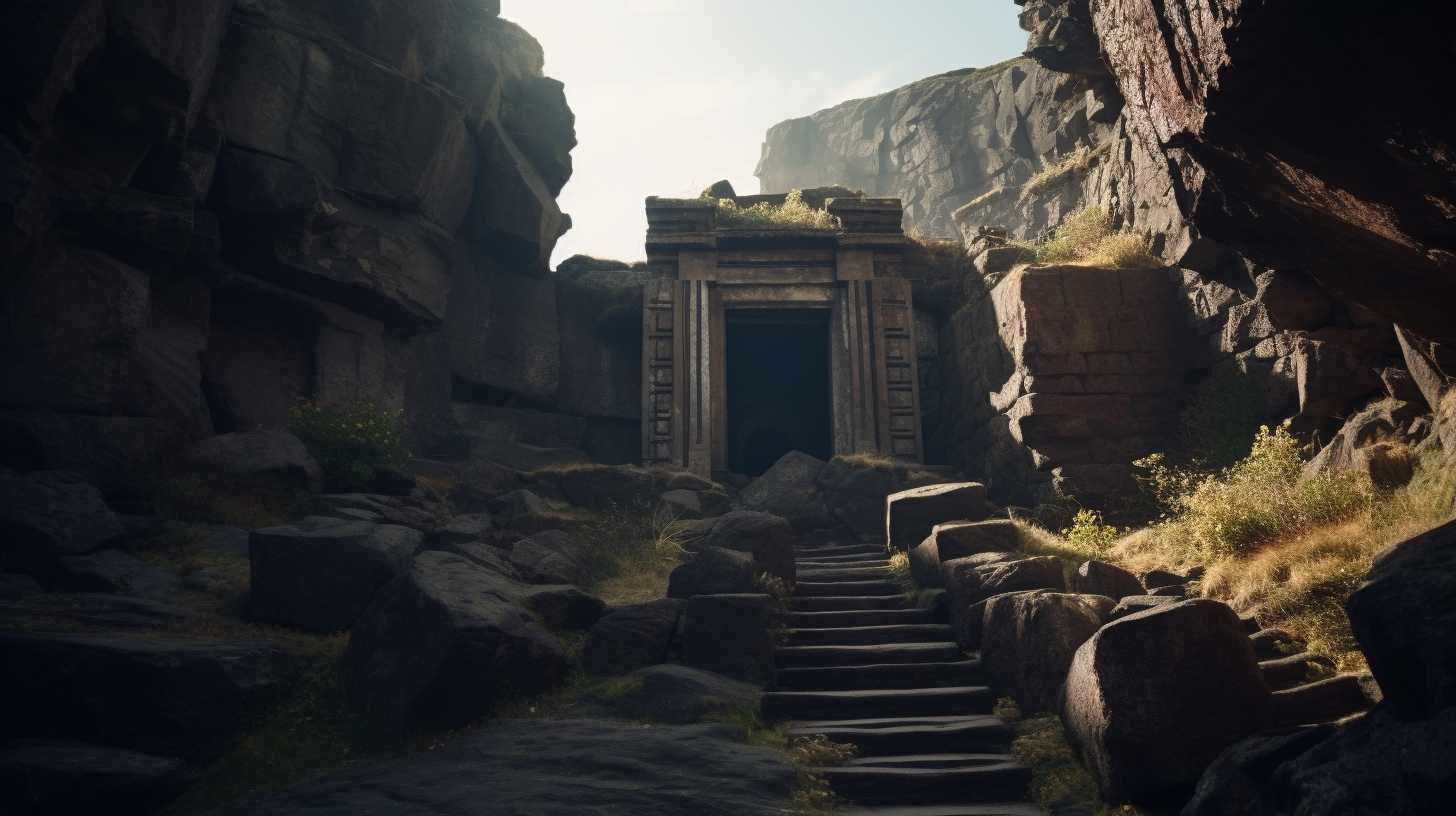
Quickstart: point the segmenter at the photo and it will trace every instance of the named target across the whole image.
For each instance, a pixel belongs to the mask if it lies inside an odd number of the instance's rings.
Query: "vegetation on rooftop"
[[[718,223],[721,227],[748,229],[810,229],[833,230],[842,228],[841,221],[826,210],[812,208],[804,200],[801,190],[791,190],[782,205],[774,205],[764,201],[743,209],[731,198],[716,199]]]

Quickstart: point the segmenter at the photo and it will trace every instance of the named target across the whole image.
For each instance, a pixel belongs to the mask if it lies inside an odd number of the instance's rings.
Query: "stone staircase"
[[[950,626],[934,623],[930,611],[906,608],[898,586],[889,580],[884,548],[873,544],[797,550],[798,584],[786,622],[792,629],[787,645],[777,650],[776,690],[763,695],[763,714],[772,722],[790,722],[789,737],[823,735],[832,741],[854,743],[860,755],[842,766],[819,769],[837,794],[856,803],[844,816],[1040,816],[1041,809],[1024,800],[1031,770],[1012,761],[1007,752],[1015,733],[991,714],[995,696],[981,681],[978,661],[967,659],[953,641]]]

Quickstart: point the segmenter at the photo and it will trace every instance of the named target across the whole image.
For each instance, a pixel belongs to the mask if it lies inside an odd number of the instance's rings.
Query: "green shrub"
[[[823,210],[811,208],[804,200],[801,191],[793,190],[788,193],[784,204],[777,206],[763,202],[741,209],[733,199],[717,199],[718,224],[722,227],[773,229],[793,228],[816,229],[839,229],[841,224],[838,218]]]
[[[1061,531],[1062,536],[1082,550],[1101,555],[1117,541],[1119,534],[1116,527],[1104,524],[1102,514],[1098,511],[1080,509],[1074,517],[1071,526]]]
[[[1210,471],[1216,471],[1234,464],[1248,455],[1264,412],[1262,395],[1251,377],[1243,372],[1232,371],[1211,376],[1198,387],[1190,404],[1180,416],[1179,449],[1181,463]]]
[[[1066,217],[1050,239],[1038,245],[1011,241],[1008,246],[1019,247],[1035,253],[1035,263],[1044,265],[1065,264],[1077,264],[1110,268],[1143,268],[1164,266],[1163,261],[1152,254],[1148,238],[1127,228],[1115,230],[1112,217],[1095,205]]]
[[[1058,808],[1076,805],[1094,805],[1100,800],[1095,781],[1082,766],[1066,740],[1062,723],[1055,714],[1042,714],[1016,723],[1018,736],[1012,744],[1010,753],[1014,760],[1032,768],[1032,777],[1028,792],[1031,799],[1049,812]]]
[[[325,406],[306,400],[298,400],[290,410],[288,430],[300,438],[323,469],[330,489],[340,491],[367,489],[374,483],[374,467],[403,464],[411,455],[403,443],[403,410],[392,412],[377,408],[373,404]]]

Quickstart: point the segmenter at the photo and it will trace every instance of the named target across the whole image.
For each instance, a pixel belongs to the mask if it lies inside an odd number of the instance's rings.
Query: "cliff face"
[[[0,69],[8,79],[0,95],[0,398],[8,430],[50,423],[144,422],[152,438],[189,439],[283,421],[291,400],[358,401],[407,410],[418,447],[437,443],[456,426],[452,400],[554,406],[562,379],[556,292],[546,265],[557,238],[570,226],[554,199],[570,175],[575,122],[560,83],[542,75],[542,48],[487,0],[374,0],[346,4],[317,0],[67,0],[57,3],[14,3],[0,13]],[[6,460],[22,466],[59,466],[32,428],[6,436]],[[573,389],[573,402],[624,413],[613,401],[582,394]]]

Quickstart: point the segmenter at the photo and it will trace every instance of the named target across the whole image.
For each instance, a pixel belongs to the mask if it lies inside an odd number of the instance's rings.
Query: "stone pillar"
[[[910,281],[896,278],[880,278],[873,281],[875,333],[873,339],[877,373],[884,386],[878,391],[881,448],[881,454],[923,461],[922,441],[920,437],[918,376],[914,330],[914,316]]]
[[[674,461],[673,447],[678,420],[674,415],[676,402],[674,398],[676,343],[675,295],[678,282],[672,279],[663,278],[649,281],[644,288],[643,333],[643,443],[642,458],[645,465],[668,465]]]

